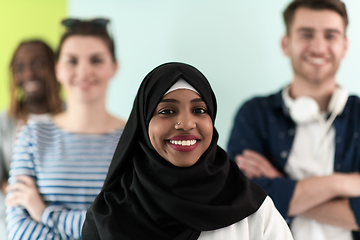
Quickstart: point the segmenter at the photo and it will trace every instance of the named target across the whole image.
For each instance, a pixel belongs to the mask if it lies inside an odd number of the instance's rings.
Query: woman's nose
[[[30,65],[25,65],[24,67],[23,74],[23,78],[26,80],[33,80],[35,78],[36,72]]]
[[[86,79],[91,73],[91,67],[90,65],[86,63],[81,63],[83,64],[79,64],[79,65],[76,72],[78,78],[81,79]]]
[[[196,122],[193,115],[191,113],[187,113],[185,114],[180,114],[178,119],[176,123],[175,121],[175,129],[180,130],[188,131],[192,129],[196,128]]]

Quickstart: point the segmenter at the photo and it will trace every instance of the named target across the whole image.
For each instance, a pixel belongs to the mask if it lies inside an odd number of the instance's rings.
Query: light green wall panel
[[[54,49],[56,46],[62,30],[59,23],[66,16],[67,10],[67,0],[1,0],[0,3],[0,111],[8,107],[9,101],[9,63],[15,49],[19,42],[25,39],[29,39],[38,38],[44,40]]]

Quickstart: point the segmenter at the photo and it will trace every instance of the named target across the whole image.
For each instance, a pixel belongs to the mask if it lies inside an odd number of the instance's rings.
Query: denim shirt
[[[261,185],[274,201],[275,205],[284,218],[290,223],[291,219],[287,215],[290,201],[292,197],[296,183],[296,180],[289,179],[284,169],[293,143],[296,125],[291,118],[282,98],[281,92],[265,97],[256,97],[246,102],[239,110],[234,120],[234,123],[228,144],[228,155],[232,160],[237,154],[241,154],[244,149],[251,149],[265,156],[285,177],[272,179],[264,178],[254,179],[253,181]],[[342,172],[346,173],[355,172],[359,172],[360,168],[360,98],[354,96],[350,96],[342,113],[337,116],[333,123],[336,132],[335,141],[335,149],[334,172]],[[355,198],[350,198],[350,206],[360,227],[360,197]],[[360,239],[359,231],[353,234],[355,239]]]

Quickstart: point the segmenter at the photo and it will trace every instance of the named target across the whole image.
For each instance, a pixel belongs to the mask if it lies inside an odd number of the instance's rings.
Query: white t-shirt
[[[334,125],[329,129],[323,139],[320,139],[323,129],[323,125],[317,120],[316,119],[303,124],[297,124],[296,127],[294,141],[285,167],[285,171],[293,180],[300,180],[312,177],[330,175],[334,172],[335,140],[335,130]],[[350,230],[327,224],[319,222],[315,220],[301,216],[296,216],[291,222],[290,227],[295,240],[352,240],[352,236]],[[289,95],[289,87],[283,89],[282,96],[286,106],[291,106],[293,100]],[[326,119],[327,113],[322,113],[325,121]]]

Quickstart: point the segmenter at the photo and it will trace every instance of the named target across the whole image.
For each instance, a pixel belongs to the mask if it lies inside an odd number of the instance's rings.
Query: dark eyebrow
[[[65,53],[64,55],[68,56],[69,57],[75,58],[78,56],[71,53]]]
[[[92,54],[91,57],[101,57],[107,53],[104,52],[99,52]]]
[[[179,103],[179,101],[175,99],[161,99],[160,103],[161,102],[166,102],[175,103]]]
[[[204,102],[205,101],[201,98],[196,98],[190,101],[192,103],[200,102]]]
[[[89,56],[92,57],[100,57],[106,54],[105,52],[96,52],[94,53],[93,53]],[[75,58],[79,56],[76,54],[74,54],[69,52],[64,54],[65,55],[67,55],[69,57],[75,57]]]
[[[38,55],[34,55],[32,59],[31,58],[32,62],[34,60],[44,60],[44,56],[39,54]],[[15,63],[20,63],[18,62],[22,63],[24,61],[17,59],[14,60]]]
[[[337,29],[326,29],[325,32],[328,33],[335,33],[341,35],[341,32]]]
[[[314,32],[316,31],[312,28],[303,27],[301,28],[300,28],[296,31],[299,32]]]
[[[300,28],[296,31],[299,32],[315,32],[315,29],[311,28],[303,27],[301,28]],[[334,29],[330,28],[329,29],[325,29],[325,32],[328,33],[336,33],[340,35],[341,33],[338,29]]]

